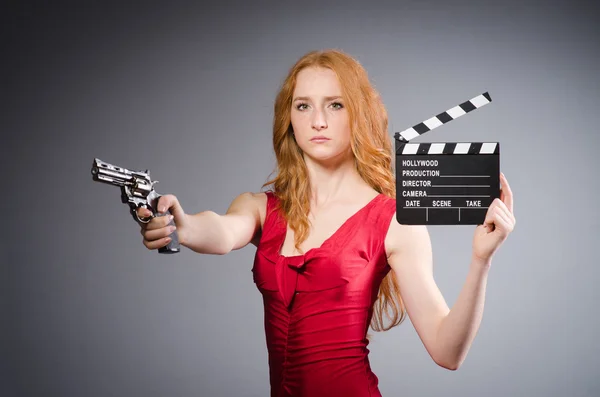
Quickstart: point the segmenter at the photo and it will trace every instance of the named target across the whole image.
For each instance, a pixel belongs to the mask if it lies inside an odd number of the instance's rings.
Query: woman
[[[387,330],[401,323],[408,313],[428,353],[438,365],[454,371],[463,362],[481,321],[487,277],[493,255],[514,227],[513,198],[506,178],[501,174],[502,194],[489,207],[484,224],[476,227],[469,275],[454,307],[450,311],[435,283],[432,274],[432,252],[427,227],[400,225],[395,218],[395,181],[386,111],[379,96],[370,84],[366,72],[356,60],[340,51],[315,51],[305,55],[292,67],[275,101],[273,140],[279,173],[262,187],[272,185],[274,189],[261,193],[244,193],[235,198],[224,216],[209,211],[187,216],[174,195],[161,196],[158,211],[170,209],[176,223],[180,244],[200,253],[223,254],[254,244],[257,248],[253,269],[254,280],[263,297],[265,312],[265,328],[270,370],[271,396],[379,396],[378,380],[369,365],[367,332],[369,325],[376,331]],[[170,232],[167,217],[157,217],[141,227],[147,249],[156,249],[167,244]],[[149,211],[139,208],[138,216],[152,216]],[[382,322],[385,312],[391,320],[387,326]]]

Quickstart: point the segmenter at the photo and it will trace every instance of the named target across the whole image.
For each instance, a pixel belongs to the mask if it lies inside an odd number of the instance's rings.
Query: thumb
[[[162,214],[166,212],[168,208],[170,212],[175,218],[180,218],[185,215],[184,211],[179,202],[176,196],[171,194],[165,194],[167,195],[160,196],[157,203],[157,211]]]
[[[493,218],[488,214],[487,214],[484,221],[483,225],[482,225],[484,229],[487,233],[493,232],[495,230],[495,226]]]

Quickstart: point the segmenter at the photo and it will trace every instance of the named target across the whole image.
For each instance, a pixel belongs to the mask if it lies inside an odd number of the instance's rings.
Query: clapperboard
[[[500,192],[499,183],[499,142],[484,142],[471,143],[465,142],[443,143],[408,143],[412,139],[491,102],[491,96],[487,92],[450,109],[395,135],[396,167],[396,217],[399,224],[418,225],[472,225],[483,224],[487,210],[494,199],[499,197]]]

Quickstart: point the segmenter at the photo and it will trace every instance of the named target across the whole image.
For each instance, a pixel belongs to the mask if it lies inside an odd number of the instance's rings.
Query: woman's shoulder
[[[267,192],[255,192],[247,191],[241,193],[235,198],[234,202],[238,202],[243,204],[244,206],[249,205],[253,206],[256,205],[261,206],[262,204],[266,204],[267,200],[268,200],[268,196]]]
[[[274,193],[271,191],[265,191],[263,192],[246,192],[246,194],[248,194],[254,199],[260,201],[266,201],[269,195],[271,195]]]
[[[244,214],[251,214],[261,221],[261,226],[265,218],[265,215],[268,202],[268,192],[255,192],[247,191],[239,194],[232,202],[227,210],[227,214],[233,213]]]
[[[264,219],[264,213],[267,207],[270,196],[272,196],[272,192],[268,191],[263,192],[248,192],[242,193],[247,196],[248,202],[254,207],[253,209],[261,213],[261,219]]]
[[[239,215],[233,219],[253,219],[254,227],[255,227],[251,241],[249,242],[258,247],[261,236],[266,216],[268,201],[268,192],[257,192],[245,191],[236,196],[236,197],[230,205],[226,215]]]
[[[255,208],[260,215],[260,219],[261,229],[264,223],[266,216],[267,209],[269,205],[269,201],[273,199],[274,195],[270,189],[266,191],[256,192],[248,192],[251,196],[254,203]]]

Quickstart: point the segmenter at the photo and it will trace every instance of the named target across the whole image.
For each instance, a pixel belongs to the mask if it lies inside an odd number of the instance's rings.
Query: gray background
[[[439,368],[426,353],[409,320],[389,333],[374,333],[370,358],[384,396],[596,396],[600,394],[597,306],[599,295],[596,245],[599,241],[597,127],[600,59],[599,12],[592,2],[502,1],[447,2],[422,0],[379,3],[266,2],[251,6],[226,2],[162,6],[18,4],[3,12],[3,61],[2,158],[4,223],[1,242],[2,396],[265,396],[268,392],[268,371],[261,300],[250,273],[255,251],[251,246],[224,256],[199,255],[185,249],[179,255],[163,256],[145,249],[138,230],[115,188],[92,181],[90,169],[94,157],[132,169],[151,169],[159,193],[175,193],[188,213],[210,210],[223,213],[237,193],[259,190],[275,166],[271,143],[272,106],[276,92],[289,67],[308,50],[336,47],[352,54],[367,68],[389,111],[390,135],[488,90],[494,102],[415,141],[500,141],[502,166],[515,194],[516,229],[495,257],[489,278],[484,320],[466,361],[456,373]],[[467,274],[473,227],[429,227],[434,251],[435,278],[450,307],[455,302]]]

